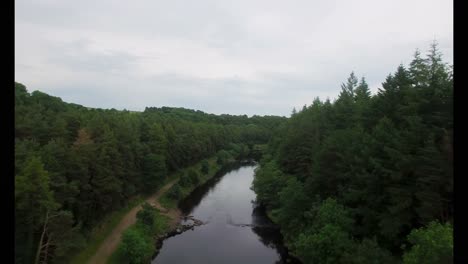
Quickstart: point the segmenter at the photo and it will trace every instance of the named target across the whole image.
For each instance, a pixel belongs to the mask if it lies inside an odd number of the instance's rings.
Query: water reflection
[[[179,207],[185,215],[192,215],[197,219],[208,223],[165,240],[159,254],[154,259],[152,263],[280,263],[285,263],[289,257],[287,251],[282,245],[282,238],[276,226],[267,218],[264,208],[255,203],[255,193],[250,189],[256,164],[251,163],[240,163],[225,169],[205,184],[196,189],[188,198],[180,202]],[[299,263],[292,258],[286,263]]]

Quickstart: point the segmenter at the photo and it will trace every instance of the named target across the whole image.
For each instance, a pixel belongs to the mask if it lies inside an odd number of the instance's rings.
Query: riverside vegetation
[[[388,76],[377,94],[372,96],[364,78],[359,81],[353,73],[343,85],[338,99],[334,102],[315,99],[311,105],[295,113],[271,140],[268,151],[256,173],[253,186],[259,200],[266,205],[273,221],[280,225],[288,247],[305,263],[453,263],[453,81],[451,68],[443,62],[435,42],[424,59],[418,50],[408,68],[400,65],[394,74]]]
[[[216,115],[180,108],[146,108],[143,112],[91,109],[78,105],[64,102],[59,98],[37,91],[29,93],[24,85],[15,82],[15,263],[66,263],[86,249],[87,244],[94,246],[85,256],[91,256],[99,244],[94,242],[97,235],[101,241],[103,236],[101,229],[103,222],[117,222],[107,217],[112,213],[119,210],[141,195],[145,196],[159,189],[169,176],[213,156],[221,162],[244,151],[252,149],[254,145],[267,143],[274,131],[287,118],[271,116],[246,116]],[[196,180],[191,172],[188,181]],[[182,177],[182,186],[186,180]]]
[[[434,43],[424,59],[418,50],[408,68],[400,65],[394,74],[388,76],[376,95],[372,95],[364,78],[359,79],[352,72],[336,101],[315,99],[312,104],[292,113],[292,117],[215,115],[181,108],[151,107],[139,112],[87,108],[38,91],[29,93],[24,85],[15,82],[15,263],[68,263],[81,254],[83,261],[94,252],[99,242],[111,228],[122,214],[145,196],[156,191],[174,175],[181,179],[160,199],[164,208],[176,208],[176,202],[187,195],[228,161],[259,150],[259,145],[265,151],[255,175],[253,186],[259,202],[265,205],[272,220],[278,224],[290,251],[305,263],[452,263],[453,247],[453,85],[452,68],[442,61],[442,56]],[[111,260],[135,263],[146,262],[154,251],[154,236],[168,231],[168,219],[152,206],[144,205],[137,217],[137,223],[124,233],[119,250]]]

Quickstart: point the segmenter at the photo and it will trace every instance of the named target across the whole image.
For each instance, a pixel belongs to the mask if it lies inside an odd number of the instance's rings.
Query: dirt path
[[[111,233],[102,243],[94,255],[88,262],[88,264],[101,264],[106,263],[109,258],[112,254],[117,248],[121,239],[121,236],[124,231],[132,225],[136,223],[136,215],[138,211],[142,209],[141,205],[136,206],[129,212],[125,215],[115,229]],[[171,218],[170,225],[172,227],[176,226],[180,219],[181,213],[178,209],[174,209],[168,210],[160,205],[159,201],[157,199],[160,197],[176,183],[179,179],[175,179],[164,186],[157,192],[145,200],[153,206],[154,206],[160,210],[162,214],[169,216]]]

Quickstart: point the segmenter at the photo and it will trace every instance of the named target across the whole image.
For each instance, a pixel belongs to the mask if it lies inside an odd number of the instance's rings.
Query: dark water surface
[[[179,207],[185,215],[192,215],[206,224],[167,239],[163,243],[159,253],[153,260],[151,264],[160,263],[175,263],[179,264],[188,263],[270,263],[299,263],[295,259],[290,259],[286,250],[282,245],[282,239],[278,230],[266,216],[263,208],[256,205],[254,201],[256,197],[255,193],[250,189],[253,179],[255,164],[248,164],[238,165],[227,172],[222,173],[195,190],[189,197],[180,203]]]

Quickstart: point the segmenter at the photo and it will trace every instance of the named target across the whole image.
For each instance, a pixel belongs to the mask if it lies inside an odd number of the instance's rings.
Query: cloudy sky
[[[146,106],[172,106],[196,109],[211,113],[278,115],[289,116],[293,107],[300,108],[305,104],[309,105],[315,97],[334,99],[351,71],[366,78],[374,93],[388,74],[395,71],[400,62],[408,66],[417,47],[425,54],[432,40],[436,39],[447,63],[453,63],[453,3],[449,0],[306,0],[302,1],[206,0],[173,0],[169,1],[151,0],[122,1],[118,0],[15,0],[15,80],[26,85],[29,91],[39,90],[61,98],[65,101],[91,107],[125,109],[140,111]]]

